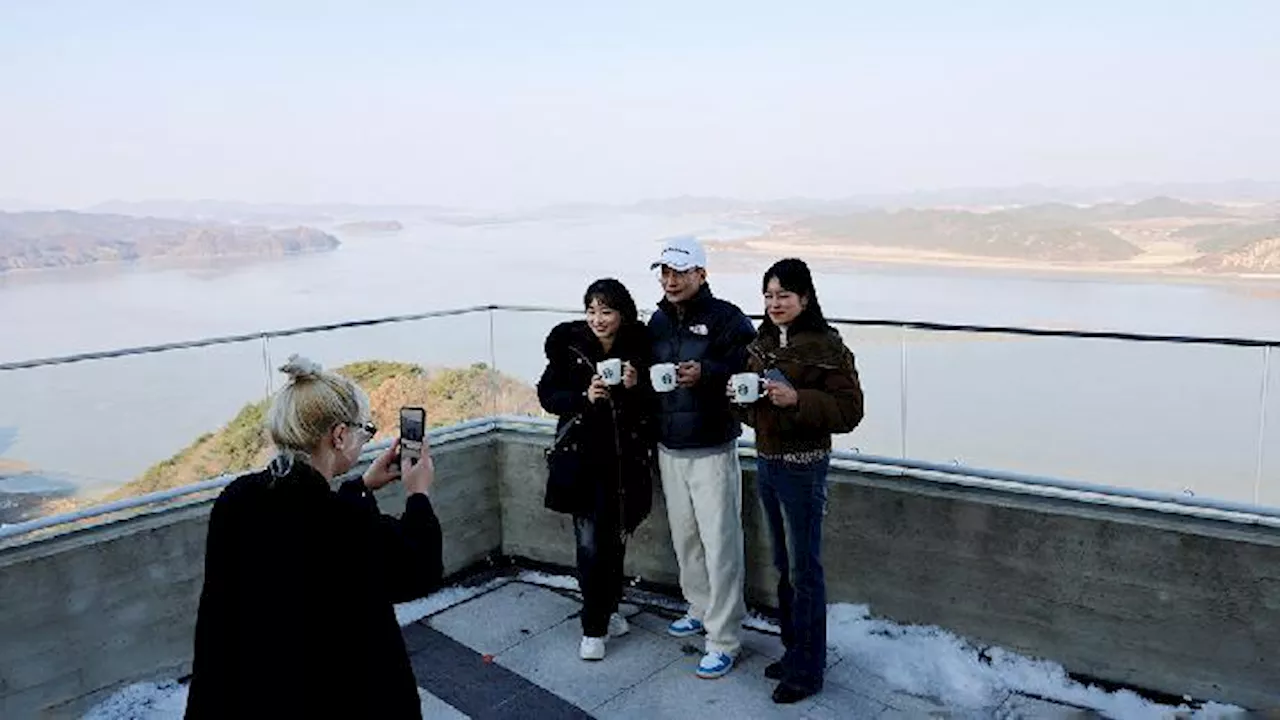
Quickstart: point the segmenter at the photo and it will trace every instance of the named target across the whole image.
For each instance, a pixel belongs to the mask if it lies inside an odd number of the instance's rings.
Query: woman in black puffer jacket
[[[542,408],[559,416],[557,438],[549,455],[549,473],[545,504],[549,509],[573,515],[579,579],[583,596],[581,658],[588,661],[604,659],[606,638],[627,633],[627,623],[617,612],[623,589],[623,563],[626,539],[650,513],[656,460],[652,423],[652,391],[648,382],[649,336],[628,290],[618,281],[607,277],[590,284],[583,298],[587,319],[562,323],[552,330],[544,343],[548,362],[537,388]],[[597,370],[600,363],[607,360],[622,361],[617,383],[608,385]]]

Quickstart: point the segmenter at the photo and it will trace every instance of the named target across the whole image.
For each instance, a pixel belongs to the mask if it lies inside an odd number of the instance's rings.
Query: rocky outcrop
[[[1280,237],[1272,237],[1253,242],[1243,247],[1230,251],[1206,255],[1190,262],[1190,266],[1201,270],[1213,272],[1262,274],[1280,274]]]
[[[22,269],[52,268],[163,257],[281,256],[331,250],[339,246],[338,238],[311,227],[276,229],[257,226],[189,222],[176,220],[56,211],[52,212],[0,213],[0,271]]]

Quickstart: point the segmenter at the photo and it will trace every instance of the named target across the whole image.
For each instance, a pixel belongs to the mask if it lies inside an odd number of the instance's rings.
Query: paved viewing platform
[[[720,717],[745,719],[928,718],[1060,719],[1115,717],[1243,717],[1244,713],[1224,706],[1193,711],[1155,703],[1128,692],[1085,687],[1064,675],[1039,677],[1043,690],[1071,696],[1106,711],[1007,689],[1029,679],[1012,676],[1043,671],[1044,667],[1027,661],[1009,662],[1002,668],[978,668],[979,661],[943,633],[884,625],[874,652],[855,646],[857,631],[840,625],[835,613],[825,690],[790,707],[775,705],[769,697],[775,683],[764,678],[764,668],[784,652],[775,628],[758,616],[749,621],[739,662],[730,674],[718,680],[699,680],[693,672],[701,653],[701,638],[674,639],[665,632],[667,623],[679,616],[678,603],[665,596],[632,590],[621,611],[629,618],[630,633],[609,641],[607,658],[595,663],[578,658],[580,598],[571,579],[527,572],[486,581],[472,588],[451,588],[398,609],[427,718],[634,719]],[[138,685],[115,696],[88,713],[95,720],[134,718],[161,720],[180,717],[186,692],[182,683]],[[904,669],[914,673],[905,689],[894,684]]]

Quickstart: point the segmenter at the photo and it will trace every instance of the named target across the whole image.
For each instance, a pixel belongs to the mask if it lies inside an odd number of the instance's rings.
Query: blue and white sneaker
[[[670,636],[681,638],[688,637],[700,634],[705,630],[704,626],[702,622],[689,616],[685,616],[671,623],[668,627],[667,631]]]
[[[714,679],[722,677],[730,671],[734,664],[734,658],[728,654],[717,652],[708,652],[700,662],[696,674],[701,679]]]

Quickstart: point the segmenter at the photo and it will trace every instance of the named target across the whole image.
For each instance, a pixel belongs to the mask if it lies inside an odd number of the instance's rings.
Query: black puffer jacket
[[[741,434],[741,425],[726,396],[725,389],[731,375],[744,370],[747,360],[746,347],[757,336],[753,325],[737,306],[713,296],[705,283],[696,296],[679,308],[663,299],[648,323],[653,339],[652,360],[653,364],[698,361],[702,366],[701,380],[692,388],[678,387],[670,392],[657,394],[659,406],[659,441],[668,448],[677,449],[712,447],[730,442]]]
[[[559,417],[557,432],[565,434],[560,446],[570,448],[574,458],[548,477],[546,504],[549,509],[578,516],[597,517],[603,512],[620,515],[623,529],[630,534],[650,513],[656,460],[652,418],[652,391],[648,382],[649,334],[641,323],[623,324],[608,355],[585,321],[562,322],[550,332],[544,345],[548,363],[537,387],[541,406]],[[630,390],[620,384],[612,387],[609,399],[590,403],[585,394],[595,373],[596,364],[607,358],[617,358],[635,365],[639,382]]]

